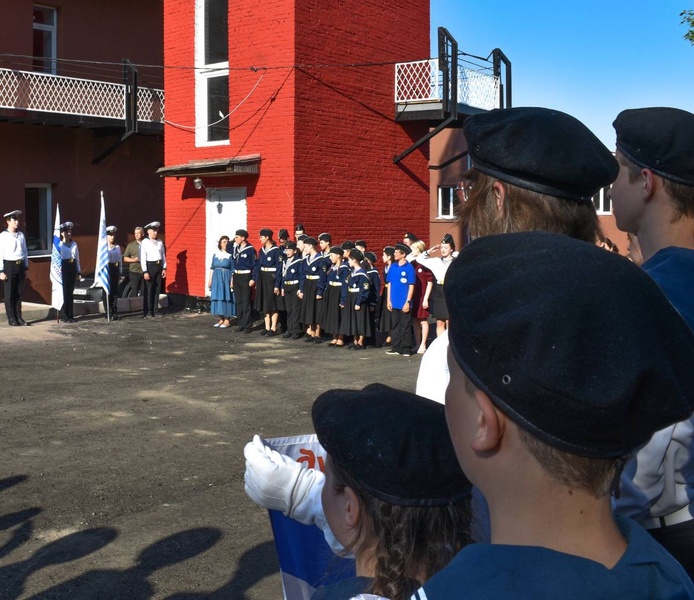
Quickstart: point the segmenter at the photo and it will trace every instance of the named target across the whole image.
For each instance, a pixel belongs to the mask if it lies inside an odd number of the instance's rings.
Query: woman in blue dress
[[[231,238],[225,235],[219,239],[218,249],[213,255],[208,277],[207,287],[210,291],[211,303],[211,314],[218,316],[219,320],[213,327],[226,328],[230,326],[230,318],[236,316],[236,308],[232,284],[233,264],[232,255],[226,250]]]

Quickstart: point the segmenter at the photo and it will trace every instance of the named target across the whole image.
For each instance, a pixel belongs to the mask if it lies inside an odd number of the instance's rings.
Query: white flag
[[[51,306],[58,311],[62,308],[63,302],[62,270],[61,267],[61,257],[59,249],[60,239],[60,218],[59,205],[56,205],[56,212],[51,255],[50,276],[52,284],[52,291]]]
[[[108,296],[110,290],[109,271],[108,241],[107,238],[103,190],[101,193],[101,210],[97,251],[96,258],[95,277],[93,287],[100,287],[105,290]]]

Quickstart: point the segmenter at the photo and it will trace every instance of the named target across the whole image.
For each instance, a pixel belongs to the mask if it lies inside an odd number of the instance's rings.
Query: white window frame
[[[611,201],[607,196],[607,192],[612,186],[608,186],[601,189],[596,196],[598,196],[598,202],[593,204],[596,206],[596,211],[598,215],[612,215],[612,205]]]
[[[33,14],[33,9],[36,8],[51,11],[55,17],[53,19],[54,25],[50,25],[35,23],[33,23],[33,30],[37,30],[51,33],[50,56],[50,69],[43,72],[55,75],[57,72],[57,20],[58,16],[56,8],[38,4],[32,5],[32,16]]]
[[[448,220],[456,220],[457,216],[455,213],[455,186],[439,185],[437,191],[437,219]],[[444,214],[444,208],[448,208],[446,212],[451,214]]]
[[[46,250],[34,250],[28,249],[28,255],[31,257],[44,257],[51,256],[53,240],[52,203],[52,185],[44,183],[25,183],[25,190],[31,188],[47,190],[44,200],[44,206],[40,208],[44,213],[46,226],[45,239]],[[25,223],[25,236],[26,234],[26,221]]]
[[[220,146],[229,145],[231,140],[209,141],[208,136],[209,129],[208,102],[208,79],[216,77],[229,76],[229,61],[212,64],[205,64],[205,0],[196,0],[195,7],[195,71],[196,75],[195,88],[195,113],[196,117],[195,138],[196,147]],[[212,121],[217,121],[216,117]]]

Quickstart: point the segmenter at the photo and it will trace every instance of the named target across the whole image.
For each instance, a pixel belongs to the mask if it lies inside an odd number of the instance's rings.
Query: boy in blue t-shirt
[[[411,251],[409,247],[399,242],[395,245],[394,256],[394,263],[389,270],[386,277],[387,295],[387,310],[391,312],[391,328],[392,349],[386,352],[392,355],[399,354],[406,357],[410,356],[413,343],[412,318],[412,301],[416,280],[416,274],[413,266],[408,262],[406,257]]]

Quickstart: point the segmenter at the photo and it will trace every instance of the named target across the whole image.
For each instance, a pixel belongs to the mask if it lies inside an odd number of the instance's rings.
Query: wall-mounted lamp
[[[206,189],[203,183],[203,181],[200,177],[196,177],[193,181],[193,186],[194,184],[195,189],[200,190],[204,188]]]

